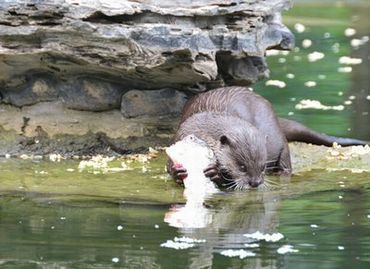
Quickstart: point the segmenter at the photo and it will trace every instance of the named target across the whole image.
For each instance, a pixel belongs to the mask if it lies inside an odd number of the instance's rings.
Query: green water
[[[269,178],[274,184],[267,189],[218,194],[207,202],[206,215],[209,221],[205,228],[189,229],[173,227],[163,220],[174,212],[174,206],[184,204],[183,190],[169,179],[164,170],[165,160],[163,154],[149,162],[134,162],[129,164],[130,170],[95,174],[88,170],[78,171],[79,160],[65,160],[59,163],[42,160],[0,159],[0,268],[215,268],[354,268],[370,268],[370,156],[360,157],[347,161],[327,161],[325,148],[292,145],[294,176],[290,178]],[[287,82],[287,88],[265,87],[263,80],[255,87],[257,91],[272,101],[279,115],[298,120],[313,128],[330,134],[370,139],[369,109],[370,103],[366,98],[369,94],[369,42],[357,49],[350,47],[350,38],[343,36],[344,29],[352,25],[357,31],[355,37],[369,35],[368,15],[370,6],[318,6],[299,4],[286,14],[286,23],[292,27],[298,21],[306,25],[306,31],[296,35],[299,48],[303,39],[310,38],[313,42],[312,47],[284,56],[272,56],[268,59],[271,70],[271,78]],[[342,111],[295,110],[294,105],[302,99],[316,99],[327,105],[342,105],[352,94],[356,99]],[[244,244],[252,242],[243,234],[257,232],[283,234],[284,238],[277,242],[257,242],[260,247],[249,249]],[[165,242],[182,236],[204,240],[190,248],[181,250],[160,246]],[[362,64],[353,66],[353,73],[338,73],[338,58],[343,55],[362,58]],[[256,256],[243,258],[222,256],[224,250],[251,250]],[[325,52],[325,59],[310,64],[305,56],[312,51]],[[278,254],[277,250],[284,245],[291,245],[299,252]],[[308,80],[317,81],[317,87],[308,88],[303,85]],[[332,46],[336,43],[340,44],[338,52],[334,52]],[[120,167],[121,159],[111,163],[115,167]],[[294,79],[285,78],[287,73],[296,74]]]
[[[174,184],[165,173],[163,165],[165,160],[163,155],[147,163],[133,163],[129,165],[133,170],[95,174],[90,171],[78,171],[79,162],[70,160],[54,163],[46,160],[42,161],[0,159],[1,178],[0,197],[0,268],[246,268],[298,268],[337,268],[347,268],[350,264],[358,268],[367,268],[370,261],[370,174],[369,153],[364,162],[356,164],[368,172],[353,173],[349,171],[329,172],[322,169],[311,170],[301,166],[299,173],[291,178],[269,178],[277,184],[265,190],[242,192],[232,192],[216,195],[207,202],[207,217],[212,220],[206,227],[197,229],[176,228],[168,225],[164,220],[174,205],[183,204],[182,189]],[[243,259],[227,257],[219,254],[226,249],[246,249],[244,243],[252,243],[243,234],[257,232],[269,233],[280,232],[285,237],[279,242],[259,242],[259,247],[252,250],[257,256]],[[160,247],[166,241],[183,236],[204,240],[191,248],[182,250]],[[282,255],[277,253],[277,249],[286,244],[291,245],[300,252]],[[113,166],[120,166],[120,161],[113,161]],[[329,165],[334,168],[340,166],[334,162]]]
[[[300,51],[292,52],[288,56],[281,55],[268,57],[268,62],[270,69],[270,79],[284,81],[286,85],[285,89],[271,86],[265,86],[265,81],[261,81],[254,86],[257,92],[264,96],[272,102],[276,111],[280,116],[296,120],[314,129],[334,135],[349,136],[369,140],[370,134],[370,122],[369,118],[370,106],[370,100],[365,98],[370,95],[369,81],[370,67],[369,53],[370,49],[370,42],[358,47],[351,47],[351,40],[370,36],[370,25],[368,16],[370,9],[368,1],[362,1],[363,5],[356,5],[352,6],[326,3],[329,1],[315,1],[315,4],[297,4],[285,14],[284,21],[294,33],[296,38],[296,45]],[[309,109],[305,110],[296,110],[295,105],[302,99],[318,100],[325,105],[343,105],[345,101],[351,100],[351,105],[346,105],[343,111],[330,110],[326,111],[321,111]],[[348,56],[362,59],[362,63],[358,65],[352,65],[352,73],[338,73],[338,68],[348,65],[338,63],[341,56]],[[315,62],[309,62],[307,56],[314,51],[324,53],[324,58]],[[297,22],[304,24],[306,28],[303,33],[299,33],[293,29]],[[343,32],[350,27],[356,30],[355,36],[346,37]],[[305,39],[311,40],[313,45],[304,49],[301,42]],[[314,87],[308,87],[303,84],[308,81],[313,81],[318,84]],[[287,78],[286,74],[294,74],[294,79]]]

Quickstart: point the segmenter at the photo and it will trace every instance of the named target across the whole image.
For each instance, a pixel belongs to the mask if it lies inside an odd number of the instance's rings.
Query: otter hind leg
[[[292,172],[291,161],[290,153],[288,143],[286,143],[283,148],[280,154],[278,161],[278,167],[279,169],[278,174],[281,175],[289,176]]]
[[[266,166],[266,170],[268,174],[277,175],[283,175],[287,176],[291,175],[292,171],[290,154],[288,144],[286,143],[281,151],[277,160],[268,162]]]

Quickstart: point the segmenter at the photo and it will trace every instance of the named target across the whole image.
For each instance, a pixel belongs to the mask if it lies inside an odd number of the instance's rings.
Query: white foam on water
[[[346,30],[345,28],[344,35],[348,37],[352,36],[356,34],[356,30],[352,28],[347,28]]]
[[[183,236],[184,237],[174,237],[174,239],[172,240],[168,240],[160,245],[162,247],[177,249],[177,250],[182,249],[186,249],[194,247],[202,243],[205,243],[206,241],[205,239],[201,239],[191,238]]]
[[[311,62],[315,62],[324,58],[325,56],[325,54],[321,52],[319,52],[315,51],[307,55],[308,61]]]
[[[303,84],[307,87],[314,87],[318,84],[314,81],[308,81]]]
[[[112,257],[112,262],[117,263],[119,262],[119,258],[115,257],[113,259]]]
[[[200,239],[185,237],[184,236],[179,238],[177,237],[175,237],[174,240],[176,242],[193,243],[204,243],[207,241],[204,239]]]
[[[180,249],[186,249],[191,248],[195,246],[196,245],[192,243],[176,242],[175,242],[171,240],[167,240],[166,242],[161,244],[160,246],[162,247],[175,249],[179,250]]]
[[[263,240],[267,242],[276,242],[284,238],[284,237],[281,233],[265,234],[258,231],[257,232],[250,234],[244,234],[243,236],[254,239],[259,240]]]
[[[308,39],[304,39],[302,42],[302,46],[303,48],[307,48],[311,47],[312,43],[312,40]]]
[[[286,83],[284,81],[276,80],[269,80],[267,81],[266,81],[265,85],[268,86],[275,86],[280,88],[284,88],[286,87]]]
[[[247,243],[243,245],[247,248],[258,248],[260,245],[256,243]]]
[[[297,23],[294,25],[294,29],[299,33],[303,33],[304,32],[306,28],[303,24],[299,23]]]
[[[295,109],[299,110],[306,109],[310,109],[329,110],[337,110],[339,111],[344,110],[344,106],[342,105],[332,106],[328,106],[321,103],[321,102],[317,100],[304,99],[299,102],[299,103],[295,105]]]
[[[250,251],[248,251],[241,249],[237,250],[230,249],[226,250],[225,250],[220,253],[221,255],[229,257],[240,257],[238,258],[243,259],[247,257],[252,257],[256,256],[256,254]]]
[[[347,56],[343,56],[341,57],[340,57],[338,61],[340,64],[353,65],[357,65],[362,63],[362,59],[360,58],[352,58]]]
[[[294,249],[292,245],[284,245],[278,249],[277,252],[279,254],[283,254],[300,252],[298,251],[300,250]]]

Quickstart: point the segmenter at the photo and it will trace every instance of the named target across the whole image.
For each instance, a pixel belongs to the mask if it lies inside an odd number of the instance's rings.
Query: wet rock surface
[[[264,59],[265,51],[272,48],[289,49],[293,46],[293,37],[289,30],[281,23],[281,12],[289,8],[291,4],[290,0],[255,1],[217,0],[177,1],[155,1],[151,0],[133,1],[89,0],[80,1],[66,0],[38,1],[34,0],[9,0],[0,2],[0,96],[2,114],[7,113],[6,103],[19,108],[36,105],[41,102],[61,102],[65,108],[92,112],[118,110],[126,117],[161,116],[166,114],[177,115],[185,95],[224,85],[248,85],[269,74]],[[146,104],[142,110],[127,98],[133,90],[142,91],[154,90],[143,95]],[[167,99],[175,98],[170,103],[178,107],[165,108],[164,104]],[[161,91],[175,91],[161,96]],[[1,125],[6,130],[10,130],[7,126]]]

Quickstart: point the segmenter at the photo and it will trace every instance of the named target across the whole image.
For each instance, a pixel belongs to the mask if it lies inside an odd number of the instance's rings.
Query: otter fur
[[[244,87],[225,87],[199,94],[188,100],[183,109],[179,127],[173,140],[177,141],[188,135],[193,134],[207,142],[216,155],[216,163],[205,170],[205,174],[220,185],[232,185],[237,188],[256,187],[263,183],[263,173],[283,174],[288,175],[292,172],[288,142],[297,141],[321,145],[330,146],[335,142],[343,146],[356,145],[364,145],[368,143],[356,139],[336,137],[318,133],[297,122],[277,117],[270,102],[259,95]],[[186,176],[186,170],[179,168],[172,168],[170,159],[167,167],[169,171],[179,183]]]

